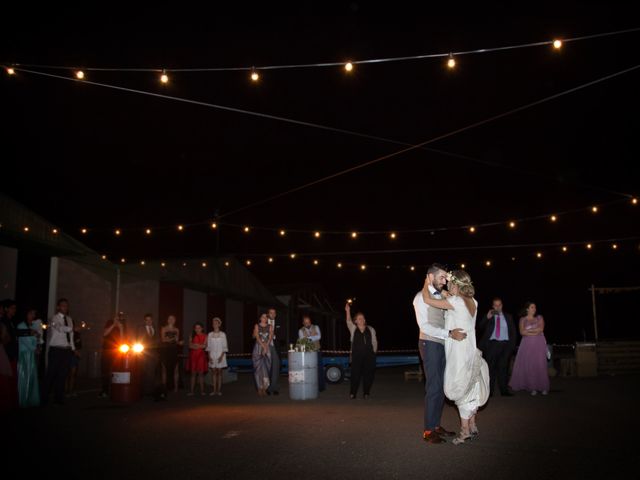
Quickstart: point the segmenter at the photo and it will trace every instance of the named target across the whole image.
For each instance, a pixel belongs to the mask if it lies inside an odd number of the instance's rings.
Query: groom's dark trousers
[[[419,340],[419,349],[422,361],[425,377],[425,387],[424,430],[433,430],[440,425],[444,401],[444,385],[443,385],[445,365],[445,356],[444,345],[439,343],[427,340]]]

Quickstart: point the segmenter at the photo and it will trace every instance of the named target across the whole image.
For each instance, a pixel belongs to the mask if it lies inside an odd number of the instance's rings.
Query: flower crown
[[[472,286],[472,284],[471,280],[464,280],[464,281],[458,278],[450,271],[446,273],[446,277],[448,281],[456,284],[460,286]]]

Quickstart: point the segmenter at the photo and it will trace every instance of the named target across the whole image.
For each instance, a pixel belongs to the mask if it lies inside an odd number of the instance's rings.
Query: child
[[[227,338],[225,333],[220,330],[222,322],[221,318],[215,317],[212,321],[213,331],[209,333],[207,340],[207,350],[209,353],[209,367],[212,373],[212,381],[213,391],[209,394],[212,396],[216,395],[221,396],[221,390],[223,369],[227,367],[226,354],[228,351]]]
[[[207,371],[207,361],[205,351],[207,337],[204,333],[204,327],[201,322],[197,322],[194,326],[189,346],[190,350],[188,363],[191,374],[191,385],[190,392],[187,394],[190,396],[194,395],[194,391],[196,378],[198,374],[201,395],[205,395],[204,386],[204,375]]]

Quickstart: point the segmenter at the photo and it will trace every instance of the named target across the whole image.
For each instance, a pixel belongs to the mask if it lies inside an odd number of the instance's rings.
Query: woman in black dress
[[[367,326],[364,314],[360,312],[356,313],[353,320],[351,316],[351,306],[349,302],[345,305],[347,329],[348,327],[351,337],[351,383],[350,398],[355,400],[361,378],[363,385],[363,395],[365,399],[369,398],[371,387],[373,383],[376,363],[377,341],[376,333],[374,327]]]
[[[170,315],[167,319],[167,323],[161,327],[161,334],[162,350],[161,357],[162,383],[166,391],[167,388],[173,386],[173,391],[177,393],[178,387],[179,372],[178,365],[178,354],[179,346],[183,346],[183,341],[179,339],[180,331],[175,325],[176,321],[176,316]],[[167,382],[168,377],[172,379],[172,385]]]

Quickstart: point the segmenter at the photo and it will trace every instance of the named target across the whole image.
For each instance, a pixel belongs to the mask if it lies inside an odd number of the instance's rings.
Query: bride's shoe
[[[479,431],[477,427],[478,426],[472,426],[474,427],[470,427],[470,433],[472,438],[478,437]]]
[[[472,434],[467,432],[461,431],[460,432],[457,437],[455,437],[451,442],[455,445],[461,444],[466,442],[465,441],[470,439],[472,438]]]

